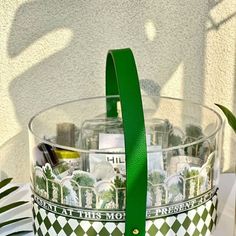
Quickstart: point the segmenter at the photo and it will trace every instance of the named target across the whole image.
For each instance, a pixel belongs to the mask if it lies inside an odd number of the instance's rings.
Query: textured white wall
[[[91,1],[85,0],[36,0],[32,1],[24,0],[0,0],[0,75],[1,83],[0,122],[0,168],[2,177],[13,176],[19,182],[28,181],[29,173],[27,123],[31,116],[37,112],[49,106],[69,100],[78,98],[104,94],[104,69],[107,50],[113,48],[132,47],[137,61],[142,88],[144,93],[165,95],[189,99],[212,106],[214,102],[224,104],[236,113],[236,89],[235,74],[236,37],[235,33],[236,25],[236,2],[232,0],[185,0],[181,1],[173,0],[124,0],[120,1],[102,0]],[[224,164],[224,170],[234,170],[229,167],[233,160],[233,149],[236,143],[232,138],[232,133],[228,127],[224,144],[225,156],[229,159]]]

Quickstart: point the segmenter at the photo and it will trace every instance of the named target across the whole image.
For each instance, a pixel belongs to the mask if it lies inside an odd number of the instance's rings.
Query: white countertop
[[[232,236],[236,235],[235,228],[235,212],[236,204],[235,206],[236,196],[236,178],[235,174],[221,174],[219,188],[219,209],[218,224],[215,230],[211,236]],[[3,220],[15,217],[31,216],[31,205],[27,204],[0,216],[0,222],[5,221]],[[21,187],[17,192],[13,194],[8,198],[7,203],[8,204],[11,202],[19,200],[30,200],[30,194],[29,183]],[[27,220],[20,224],[18,223],[14,224],[15,227],[5,227],[4,230],[0,228],[0,236],[4,236],[16,230],[27,230],[32,229],[32,220]],[[27,234],[20,234],[27,236],[33,236],[33,233],[29,233]],[[6,205],[6,200],[0,203],[0,204]]]
[[[235,220],[236,207],[235,203],[236,199],[236,175],[234,174],[221,174],[219,186],[219,213],[218,224],[215,231],[213,232],[212,236],[232,236],[236,235]]]

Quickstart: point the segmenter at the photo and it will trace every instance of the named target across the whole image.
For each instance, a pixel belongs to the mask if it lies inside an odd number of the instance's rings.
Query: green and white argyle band
[[[124,236],[125,224],[123,221],[107,221],[75,219],[72,215],[65,216],[62,214],[56,213],[52,211],[46,210],[34,200],[33,201],[34,231],[37,236],[55,236],[53,235],[63,236]],[[212,198],[203,204],[195,208],[182,213],[164,217],[158,217],[155,219],[148,219],[146,222],[146,236],[209,236],[216,224],[217,218],[217,193]]]

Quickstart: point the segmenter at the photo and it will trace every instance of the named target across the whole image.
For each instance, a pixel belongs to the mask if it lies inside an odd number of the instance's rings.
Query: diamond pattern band
[[[106,222],[86,220],[79,220],[57,214],[47,211],[35,202],[33,204],[34,228],[35,235],[40,236],[55,236],[53,235],[63,236],[124,236],[125,222]],[[146,221],[146,236],[210,236],[212,231],[216,224],[217,218],[217,203],[218,205],[217,195],[215,194],[210,200],[198,207],[180,214],[159,218]]]

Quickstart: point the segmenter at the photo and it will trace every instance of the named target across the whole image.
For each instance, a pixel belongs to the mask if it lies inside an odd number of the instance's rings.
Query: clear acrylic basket
[[[34,203],[35,231],[40,235],[59,235],[59,232],[66,232],[60,235],[72,235],[72,233],[94,235],[123,235],[124,231],[125,187],[125,158],[124,141],[121,116],[114,119],[106,117],[106,96],[75,101],[55,106],[36,115],[30,122],[30,133],[31,174]],[[148,180],[146,229],[149,235],[155,235],[158,231],[164,234],[170,231],[177,234],[179,230],[190,234],[191,230],[198,232],[210,232],[216,222],[217,190],[219,174],[219,163],[221,144],[221,130],[222,122],[220,116],[214,111],[207,107],[187,101],[169,98],[143,96],[143,102],[148,150]]]

